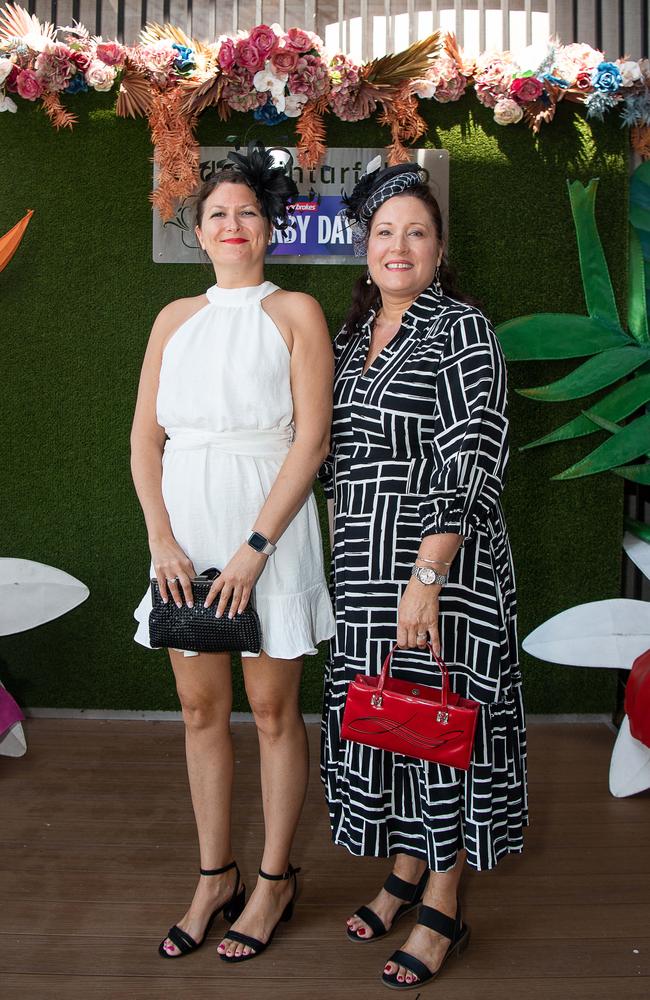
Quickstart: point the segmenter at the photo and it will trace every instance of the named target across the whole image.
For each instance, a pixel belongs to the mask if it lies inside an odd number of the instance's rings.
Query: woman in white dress
[[[226,962],[255,958],[269,944],[277,923],[292,916],[297,877],[290,863],[290,851],[306,791],[309,752],[298,700],[303,658],[334,632],[334,621],[323,570],[321,538],[311,483],[329,448],[333,358],[326,323],[318,303],[306,294],[281,290],[263,278],[264,257],[273,226],[287,225],[287,202],[297,194],[295,185],[260,145],[250,145],[247,156],[231,154],[233,166],[222,169],[198,192],[196,234],[215,269],[217,283],[203,295],[170,302],[156,318],[144,359],[132,433],[132,473],[147,527],[153,569],[164,599],[192,604],[191,578],[214,566],[221,570],[207,600],[218,616],[244,610],[253,594],[262,627],[262,654],[242,654],[244,681],[259,735],[262,794],[266,836],[258,880],[247,903],[231,843],[232,746],[229,727],[232,698],[230,655],[169,651],[185,723],[188,772],[200,848],[200,878],[190,907],[160,945],[160,956],[175,959],[200,947],[216,914],[236,923],[217,950]],[[148,591],[136,612],[138,641],[149,646],[148,619],[151,603]]]

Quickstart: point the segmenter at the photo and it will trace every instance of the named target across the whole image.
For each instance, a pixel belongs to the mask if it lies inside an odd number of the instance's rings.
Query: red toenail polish
[[[389,965],[387,965],[384,970],[384,972],[389,973],[391,970]]]
[[[364,928],[358,928],[357,932],[360,936],[364,936],[366,932]]]

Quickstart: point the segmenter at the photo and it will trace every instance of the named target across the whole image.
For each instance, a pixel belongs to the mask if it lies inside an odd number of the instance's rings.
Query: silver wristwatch
[[[446,584],[448,579],[447,575],[439,574],[432,568],[428,567],[421,567],[414,565],[411,572],[411,576],[417,578],[423,585],[432,585],[434,584],[442,586]]]
[[[247,544],[260,554],[271,555],[276,551],[277,546],[259,532],[253,531],[247,539]]]

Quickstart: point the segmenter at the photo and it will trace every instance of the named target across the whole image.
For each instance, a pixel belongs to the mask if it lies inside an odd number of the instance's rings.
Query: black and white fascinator
[[[367,254],[369,223],[375,211],[388,199],[407,190],[415,185],[425,182],[426,174],[417,163],[401,164],[381,169],[381,156],[377,155],[368,165],[365,174],[360,178],[350,195],[343,193],[342,198],[344,206],[340,214],[344,216],[352,227],[352,243],[355,256],[361,257]]]
[[[263,214],[277,229],[283,231],[291,224],[292,220],[289,210],[289,204],[298,198],[298,188],[283,164],[278,165],[278,161],[268,149],[257,139],[248,144],[247,153],[229,152],[228,159],[232,162],[227,167],[242,175],[246,183],[256,195]]]

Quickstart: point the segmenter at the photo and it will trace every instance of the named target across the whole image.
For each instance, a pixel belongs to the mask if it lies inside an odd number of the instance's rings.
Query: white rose
[[[13,113],[17,112],[17,106],[15,102],[9,97],[5,95],[0,95],[0,113],[6,111]]]
[[[622,87],[628,87],[633,86],[636,82],[641,80],[642,74],[638,63],[633,61],[626,61],[619,65],[619,69],[622,77]]]
[[[94,60],[90,65],[85,74],[86,83],[95,90],[100,92],[109,91],[112,87],[114,83],[116,75],[116,71],[114,67],[108,66],[98,60]]]
[[[2,85],[7,77],[11,71],[13,67],[13,61],[7,58],[0,58],[0,85]]]
[[[308,100],[307,96],[303,94],[299,94],[297,95],[290,95],[285,98],[285,102],[284,113],[289,117],[299,117],[303,106]]]
[[[503,125],[516,124],[523,118],[523,111],[520,105],[515,101],[509,98],[502,98],[496,102],[494,109],[494,119],[496,123]]]

